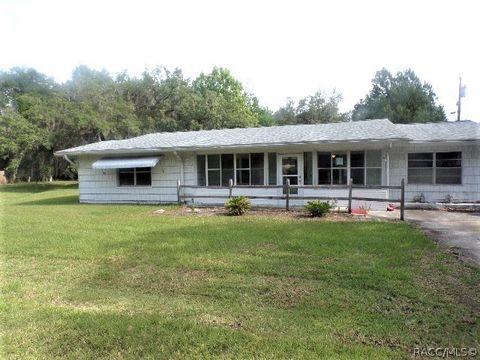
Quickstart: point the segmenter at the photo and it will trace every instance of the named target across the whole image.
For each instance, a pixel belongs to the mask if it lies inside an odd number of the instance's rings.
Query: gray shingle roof
[[[305,125],[292,125],[257,128],[247,128],[161,133],[155,133],[123,140],[104,141],[59,151],[55,155],[75,155],[93,153],[137,152],[148,151],[198,150],[212,148],[238,148],[254,146],[308,144],[325,142],[332,143],[368,141],[408,141],[412,140],[427,141],[439,140],[442,136],[444,140],[461,140],[472,139],[472,135],[479,137],[479,124],[470,122],[404,125],[397,125],[392,123],[387,119],[338,123]]]
[[[469,121],[459,121],[457,122],[425,123],[426,124],[396,124],[395,126],[403,133],[413,141],[423,142],[444,141],[463,141],[480,140],[480,123]]]

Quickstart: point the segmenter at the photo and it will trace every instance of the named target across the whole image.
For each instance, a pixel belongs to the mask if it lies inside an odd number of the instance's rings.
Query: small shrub
[[[305,210],[311,214],[311,216],[316,217],[321,217],[323,216],[331,210],[333,206],[328,202],[322,202],[318,200],[312,200],[314,201],[309,201],[305,206]]]
[[[425,196],[422,191],[422,193],[419,194],[414,196],[413,198],[413,202],[418,203],[425,203],[426,201]]]
[[[366,203],[361,205],[360,204],[359,209],[365,212],[366,213],[370,212],[371,210],[371,205]]]
[[[227,210],[228,215],[237,216],[245,214],[247,210],[251,209],[251,204],[249,199],[247,197],[243,196],[237,196],[239,197],[234,197],[226,201],[225,206]]]

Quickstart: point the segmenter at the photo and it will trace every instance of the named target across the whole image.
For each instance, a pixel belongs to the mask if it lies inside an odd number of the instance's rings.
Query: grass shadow
[[[20,205],[34,206],[39,205],[75,205],[79,204],[79,199],[78,195],[70,195],[68,196],[62,196],[43,199],[31,201],[24,202],[19,204]]]
[[[74,181],[64,181],[66,182],[38,183],[22,183],[8,184],[0,186],[0,193],[39,193],[52,190],[56,190],[65,189],[65,190],[72,189],[78,189],[78,182]]]

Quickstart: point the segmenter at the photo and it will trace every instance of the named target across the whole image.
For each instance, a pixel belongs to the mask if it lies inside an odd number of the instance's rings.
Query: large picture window
[[[413,184],[462,184],[462,175],[461,152],[443,152],[431,153],[426,152],[422,153],[408,153],[408,183]]]
[[[227,154],[197,155],[197,181],[199,186],[228,186],[230,179],[235,180],[237,185],[264,185],[264,153],[246,153],[244,154]],[[236,175],[235,172],[235,166],[236,164]]]
[[[208,186],[228,186],[229,180],[233,179],[234,167],[233,162],[234,157],[233,154],[224,154],[220,155],[207,155],[207,172]]]
[[[245,154],[236,154],[236,185],[264,185],[264,153],[247,153]]]
[[[151,186],[151,167],[143,167],[141,168],[124,168],[118,169],[118,186]]]
[[[353,184],[360,185],[381,185],[382,169],[381,160],[381,151],[374,150],[370,151],[352,151],[350,155],[351,167],[350,177],[352,178]]]
[[[319,152],[317,155],[318,179],[318,184],[323,185],[344,185],[348,184],[348,170],[350,167],[350,176],[354,184],[361,185],[381,185],[382,179],[382,172],[381,151],[375,150],[370,150],[366,151],[350,151],[350,163],[349,165],[347,152]]]
[[[333,153],[327,152],[319,152],[317,156],[318,174],[318,183],[326,185],[340,185],[347,184],[347,176],[348,160],[346,152]]]

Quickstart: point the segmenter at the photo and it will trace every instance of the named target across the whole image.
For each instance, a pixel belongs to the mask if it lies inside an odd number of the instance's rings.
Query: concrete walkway
[[[480,213],[464,213],[443,211],[425,210],[405,210],[405,220],[413,222],[426,232],[429,237],[436,241],[449,247],[454,247],[461,256],[480,266]],[[390,218],[392,213],[386,215],[378,213],[372,217],[386,218]],[[395,210],[395,215],[399,216]]]

